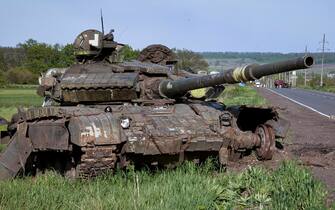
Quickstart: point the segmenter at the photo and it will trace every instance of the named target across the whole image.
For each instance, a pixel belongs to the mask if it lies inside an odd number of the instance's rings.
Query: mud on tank
[[[2,137],[10,139],[6,149],[0,156],[0,179],[7,179],[21,174],[35,174],[51,167],[70,177],[93,177],[107,170],[113,170],[117,167],[123,168],[132,163],[136,165],[172,166],[186,160],[202,161],[209,156],[217,157],[222,165],[240,158],[254,150],[259,161],[268,160],[273,156],[276,138],[285,138],[289,123],[280,117],[273,107],[228,107],[214,100],[213,96],[217,95],[224,90],[223,84],[231,84],[259,79],[263,76],[310,67],[313,63],[313,58],[309,56],[270,64],[260,65],[253,64],[210,75],[196,75],[175,68],[175,56],[170,49],[162,45],[152,45],[144,49],[137,60],[126,62],[118,62],[118,51],[123,45],[114,41],[113,33],[105,35],[96,30],[86,30],[77,37],[74,43],[78,63],[65,69],[51,69],[41,78],[38,94],[46,98],[42,107],[19,111],[8,124],[8,131],[2,133]],[[194,98],[188,91],[208,87],[206,95],[202,98]]]

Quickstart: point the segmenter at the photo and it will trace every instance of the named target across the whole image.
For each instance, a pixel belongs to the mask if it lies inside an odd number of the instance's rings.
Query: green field
[[[36,94],[36,89],[34,88],[19,88],[21,89],[15,88],[3,88],[1,89],[0,90],[0,106],[1,108],[6,107],[20,107],[41,106],[42,102],[42,98]]]
[[[38,96],[36,93],[36,88],[34,88],[30,86],[24,87],[25,86],[21,86],[18,88],[0,88],[0,116],[6,118],[4,119],[10,120],[12,115],[17,112],[17,108],[26,108],[36,106],[41,106],[42,102],[42,97]],[[0,125],[0,130],[4,130],[6,126]]]
[[[252,167],[239,173],[235,172],[227,172],[223,169],[218,167],[215,160],[210,160],[205,164],[199,167],[191,163],[186,163],[176,169],[151,172],[144,170],[136,171],[131,168],[127,171],[118,171],[114,174],[106,174],[91,180],[69,180],[51,171],[37,177],[25,177],[7,181],[0,181],[0,209],[247,209],[326,209],[325,202],[327,195],[325,188],[320,182],[315,180],[307,169],[294,162],[285,162],[277,169],[271,170],[260,167]],[[16,106],[21,102],[26,107],[40,105],[41,100],[32,89],[0,89],[0,114],[9,120],[11,115],[16,111]],[[236,104],[249,104],[264,105],[266,101],[260,97],[254,89],[230,86],[220,99],[229,105]]]

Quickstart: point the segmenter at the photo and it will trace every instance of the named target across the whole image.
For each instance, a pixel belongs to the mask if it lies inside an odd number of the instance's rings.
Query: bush
[[[0,71],[0,85],[3,85],[7,83],[7,81],[6,76],[4,72]]]
[[[252,88],[247,86],[243,87],[241,87],[237,85],[226,85],[225,88],[224,92],[222,93],[218,99],[221,102],[228,106],[241,105],[252,105],[257,106],[264,105],[266,104],[266,100],[258,94],[256,90]]]
[[[132,60],[137,59],[140,53],[140,51],[139,50],[135,50],[131,47],[128,45],[124,45],[126,46],[122,47],[120,51],[118,56],[119,56],[121,60],[129,61]]]
[[[28,70],[20,67],[15,68],[11,69],[6,73],[6,75],[8,82],[18,84],[36,84],[38,81],[38,76],[34,74]]]
[[[178,61],[177,66],[178,69],[181,69],[186,70],[192,73],[196,73],[199,71],[207,71],[209,66],[209,65],[205,59],[203,58],[201,54],[188,50],[184,49],[182,50],[178,49],[174,49],[175,54],[176,53]]]

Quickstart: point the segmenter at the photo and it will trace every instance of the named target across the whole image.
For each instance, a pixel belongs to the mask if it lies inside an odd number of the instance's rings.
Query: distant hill
[[[302,56],[305,54],[303,53],[286,53],[288,54],[281,53],[265,52],[267,53],[261,52],[203,52],[199,53],[207,60],[212,59],[248,59],[253,60],[259,63],[265,63],[278,61],[297,57]],[[335,52],[329,52],[325,53],[325,63],[334,63],[335,65]],[[309,53],[314,56],[317,62],[321,59],[321,53]]]
[[[304,56],[304,53],[286,53],[288,54],[280,53],[275,53],[269,52],[265,53],[257,52],[201,52],[200,54],[206,59],[209,64],[210,71],[220,71],[225,70],[239,66],[252,63],[258,63],[260,64],[273,62]],[[326,72],[335,70],[335,52],[329,52],[325,53],[324,68]],[[315,72],[319,72],[321,64],[321,53],[310,53],[315,59],[315,65],[312,71]]]

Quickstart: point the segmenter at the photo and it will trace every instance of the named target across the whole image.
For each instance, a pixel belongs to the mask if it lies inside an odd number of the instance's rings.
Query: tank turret
[[[162,99],[166,98],[175,99],[186,95],[188,91],[206,87],[219,87],[220,91],[225,90],[221,85],[257,80],[263,76],[300,69],[309,68],[313,63],[313,57],[309,56],[270,64],[259,65],[253,64],[228,70],[219,74],[205,75],[187,74],[176,70],[170,65],[160,65],[148,62],[142,62],[136,61],[117,63],[109,63],[103,60],[96,62],[86,60],[86,63],[81,64],[77,64],[67,69],[61,76],[51,76],[40,79],[44,82],[39,89],[39,94],[46,97],[49,100],[53,100],[62,104],[83,104],[128,102],[135,103],[142,101]]]
[[[113,34],[114,30],[112,30],[107,34],[105,35],[99,31],[93,29],[89,29],[79,34],[76,38],[73,44],[74,48],[74,53],[78,62],[82,63],[91,62],[101,61],[103,60],[111,62],[115,61],[116,55],[118,50],[125,45],[114,41],[114,36]]]

